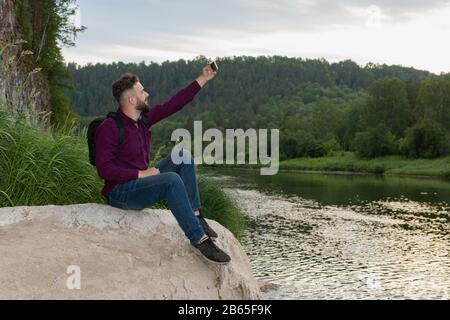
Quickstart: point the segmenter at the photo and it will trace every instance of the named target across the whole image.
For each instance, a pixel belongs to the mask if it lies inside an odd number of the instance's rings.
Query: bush
[[[400,147],[401,152],[409,156],[417,158],[435,158],[443,155],[447,152],[449,145],[449,137],[443,127],[439,124],[431,120],[422,120],[412,127],[406,130],[405,138],[401,140]]]
[[[326,147],[322,142],[313,141],[310,143],[308,143],[302,146],[303,155],[307,157],[316,158],[325,156],[328,152],[327,148]]]
[[[281,153],[281,157],[282,159],[299,157],[301,153],[301,151],[298,139],[294,134],[286,132],[281,133],[281,141],[280,145],[282,146]]]
[[[335,138],[331,138],[323,143],[324,146],[328,156],[328,154],[333,154],[334,152],[341,151],[342,149],[338,142]]]
[[[371,158],[393,154],[395,154],[397,150],[397,144],[394,136],[384,125],[380,124],[364,132],[360,132],[356,134],[353,144],[354,149],[358,156],[365,158]]]
[[[320,157],[325,156],[328,152],[327,146],[323,143],[315,139],[310,133],[303,131],[298,131],[294,134],[289,132],[283,132],[281,136],[282,155],[282,159],[288,158],[305,157]]]

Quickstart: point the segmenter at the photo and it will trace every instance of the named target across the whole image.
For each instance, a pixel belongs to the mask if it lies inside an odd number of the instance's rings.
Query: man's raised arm
[[[155,124],[165,118],[175,113],[180,110],[186,105],[192,101],[195,96],[200,90],[209,80],[213,79],[216,73],[212,70],[209,65],[203,68],[203,72],[197,79],[181,90],[176,94],[168,101],[162,104],[151,107],[148,112],[141,113],[148,118],[151,125]]]

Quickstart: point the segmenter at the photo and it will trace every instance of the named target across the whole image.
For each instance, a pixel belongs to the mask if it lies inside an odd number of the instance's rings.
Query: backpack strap
[[[107,117],[113,118],[115,120],[118,130],[119,135],[118,136],[119,145],[123,143],[125,138],[125,128],[123,120],[121,116],[116,112],[109,112],[107,115]]]
[[[106,116],[112,118],[115,120],[118,130],[119,135],[118,137],[119,141],[119,145],[123,143],[125,138],[125,128],[123,120],[121,116],[116,112],[109,112]],[[150,123],[147,117],[144,116],[140,116],[142,117],[140,118],[144,124],[149,130],[150,128]]]
[[[141,119],[145,126],[149,129],[150,129],[150,125],[151,126],[149,121],[148,118],[142,115],[141,115],[140,119]]]

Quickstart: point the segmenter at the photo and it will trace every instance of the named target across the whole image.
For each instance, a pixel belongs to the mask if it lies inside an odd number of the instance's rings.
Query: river
[[[280,173],[274,176],[261,176],[258,171],[230,169],[201,169],[203,174],[219,181],[242,209],[248,219],[248,226],[242,237],[241,242],[248,255],[256,278],[274,284],[274,288],[268,292],[270,299],[450,299],[450,182],[437,179],[305,173]]]

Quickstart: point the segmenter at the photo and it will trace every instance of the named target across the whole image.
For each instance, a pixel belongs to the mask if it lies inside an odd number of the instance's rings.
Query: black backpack
[[[95,166],[95,158],[96,154],[95,141],[95,137],[96,131],[99,126],[102,122],[108,118],[113,118],[115,121],[118,128],[118,139],[119,145],[122,144],[125,138],[125,129],[122,117],[116,112],[109,112],[106,117],[102,117],[94,119],[88,126],[87,135],[88,144],[89,152],[89,160],[92,165]],[[148,129],[150,128],[150,124],[148,120],[145,116],[141,116],[141,120]]]

